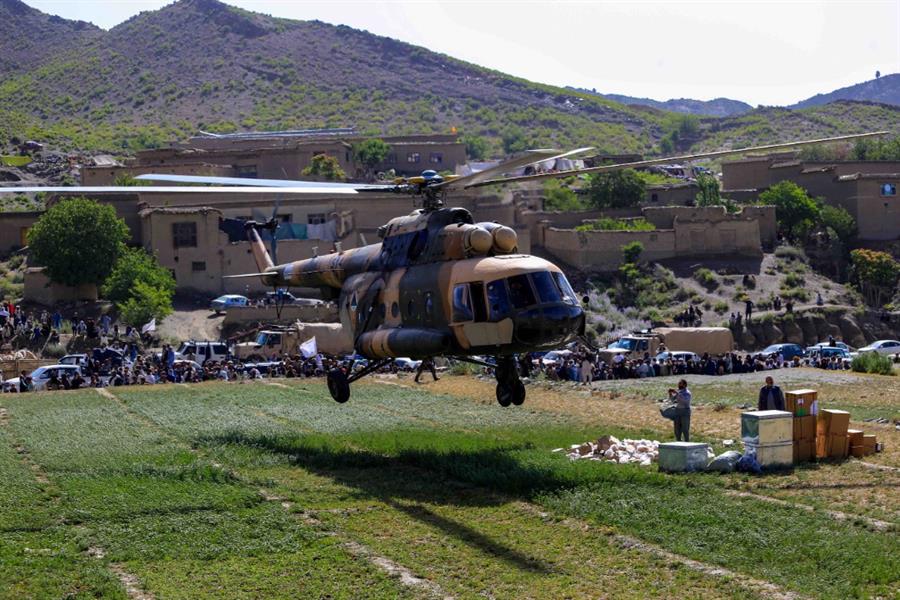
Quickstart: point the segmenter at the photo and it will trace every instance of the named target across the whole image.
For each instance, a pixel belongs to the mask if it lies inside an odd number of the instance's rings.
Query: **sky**
[[[274,16],[346,25],[397,39],[536,82],[656,99],[728,97],[755,105],[785,105],[874,78],[877,70],[883,75],[900,72],[900,0],[713,1],[693,2],[634,0],[627,2],[599,0],[400,0],[378,1],[342,0],[227,0],[228,4]],[[44,12],[91,22],[107,30],[143,10],[156,10],[171,2],[163,0],[24,0],[28,4]]]

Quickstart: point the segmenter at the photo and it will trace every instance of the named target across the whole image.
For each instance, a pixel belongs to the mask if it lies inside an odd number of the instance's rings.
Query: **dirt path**
[[[205,307],[199,309],[177,310],[163,320],[159,327],[159,333],[162,338],[174,338],[180,340],[217,340],[221,338],[224,315],[217,316]]]

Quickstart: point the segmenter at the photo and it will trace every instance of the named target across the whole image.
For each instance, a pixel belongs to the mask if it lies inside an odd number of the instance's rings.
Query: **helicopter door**
[[[513,334],[512,320],[508,318],[495,321],[491,319],[485,296],[485,286],[483,282],[473,282],[455,285],[453,292],[453,323],[452,328],[459,344],[464,348],[475,346],[493,346],[511,343]]]

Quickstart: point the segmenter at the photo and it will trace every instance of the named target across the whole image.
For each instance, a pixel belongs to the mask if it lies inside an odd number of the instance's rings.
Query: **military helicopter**
[[[499,223],[475,222],[468,209],[445,207],[444,200],[449,190],[600,172],[855,139],[885,133],[879,132],[771,145],[511,177],[502,176],[518,169],[590,151],[588,147],[564,153],[539,149],[475,174],[444,179],[435,173],[387,184],[352,184],[148,174],[136,179],[173,183],[198,183],[206,186],[140,187],[141,192],[312,194],[355,194],[390,191],[420,195],[423,206],[408,215],[394,218],[378,230],[381,242],[283,264],[275,264],[259,233],[277,229],[277,218],[264,222],[246,221],[246,230],[258,272],[226,277],[233,278],[257,278],[272,288],[303,287],[320,288],[326,298],[338,300],[341,324],[352,336],[356,352],[370,360],[368,367],[351,375],[337,368],[326,375],[329,392],[336,402],[344,403],[350,398],[350,385],[398,357],[427,358],[446,356],[495,369],[497,400],[501,406],[522,405],[527,394],[516,367],[517,354],[556,348],[585,336],[585,315],[582,304],[562,270],[546,259],[518,253],[516,231]],[[38,191],[76,193],[103,191],[135,191],[133,187],[0,188],[0,193]],[[494,356],[497,364],[485,362],[479,356]]]

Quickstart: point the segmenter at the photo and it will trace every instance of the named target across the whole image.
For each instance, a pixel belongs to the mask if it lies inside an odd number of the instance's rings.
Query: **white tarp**
[[[312,358],[318,354],[317,345],[315,336],[306,341],[300,344],[299,348],[300,352],[304,358]]]

